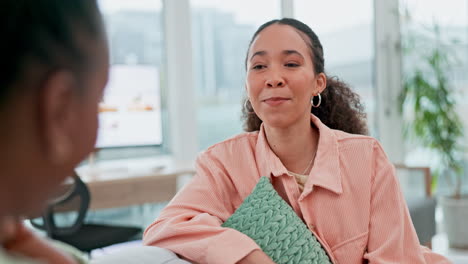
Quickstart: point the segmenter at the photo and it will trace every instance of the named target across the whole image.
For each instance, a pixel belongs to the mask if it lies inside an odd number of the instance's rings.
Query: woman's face
[[[290,26],[274,24],[261,31],[253,42],[248,53],[246,87],[249,99],[258,117],[268,126],[273,127],[286,128],[304,119],[310,119],[311,101],[312,97],[323,90],[325,86],[324,74],[315,75],[311,55],[311,51],[305,41],[306,36]]]
[[[108,79],[108,52],[107,43],[103,40],[90,39],[86,51],[93,60],[88,67],[88,71],[79,76],[71,72],[57,73],[41,87],[41,94],[28,101],[24,99],[18,100],[17,107],[22,109],[27,108],[15,124],[24,125],[31,128],[30,132],[26,132],[13,140],[19,146],[21,140],[32,143],[25,146],[29,147],[27,155],[21,156],[24,151],[17,151],[12,160],[18,163],[11,168],[18,176],[10,178],[10,186],[12,201],[16,201],[8,209],[12,215],[36,214],[40,212],[50,196],[55,194],[66,177],[71,176],[75,167],[94,149],[98,125],[98,106]],[[39,108],[38,121],[28,115],[29,111],[37,111]],[[32,164],[29,166],[19,166],[24,164]],[[30,98],[25,94],[24,98]]]
[[[79,162],[92,151],[94,151],[95,144],[97,136],[98,122],[98,106],[103,96],[104,90],[108,80],[108,71],[109,67],[108,60],[109,60],[107,43],[100,39],[93,48],[93,52],[95,55],[95,61],[94,70],[88,73],[81,87],[86,92],[82,98],[79,94],[76,99],[76,120],[75,124],[76,128],[73,135],[74,141],[72,162],[76,164],[72,164],[74,167]]]

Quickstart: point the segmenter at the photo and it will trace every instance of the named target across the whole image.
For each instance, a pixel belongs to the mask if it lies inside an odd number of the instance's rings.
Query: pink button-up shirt
[[[251,238],[235,230],[220,226],[234,212],[251,192],[261,176],[269,176],[275,188],[303,220],[325,248],[333,263],[412,263],[450,263],[446,259],[421,246],[416,234],[393,167],[378,142],[370,137],[350,134],[328,128],[315,116],[311,115],[311,120],[319,131],[319,140],[316,160],[301,194],[294,177],[288,175],[287,170],[269,146],[262,126],[259,132],[245,133],[212,146],[199,156],[196,163],[197,173],[191,181],[178,193],[153,224],[148,227],[144,234],[144,243],[168,249],[198,263],[219,263],[228,264],[237,262],[259,247]]]

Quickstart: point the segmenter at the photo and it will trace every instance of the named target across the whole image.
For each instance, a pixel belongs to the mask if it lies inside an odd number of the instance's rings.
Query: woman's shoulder
[[[343,150],[346,149],[350,149],[351,152],[362,151],[369,152],[373,154],[377,151],[378,152],[383,152],[383,149],[380,143],[376,138],[366,135],[353,134],[338,130],[332,130],[334,135],[335,135],[338,147]]]
[[[367,135],[353,134],[349,133],[339,130],[332,129],[333,132],[338,142],[342,142],[344,143],[351,142],[349,143],[356,142],[361,142],[359,143],[368,142],[374,142],[378,141],[376,139],[372,137]]]
[[[366,168],[374,169],[378,167],[387,166],[391,165],[391,162],[388,157],[379,141],[375,138],[370,136],[353,134],[347,133],[342,131],[334,130],[334,133],[336,137],[337,146],[340,159],[346,163],[361,169]]]
[[[209,147],[200,154],[200,156],[222,156],[226,155],[239,154],[254,151],[256,144],[258,136],[258,130],[253,132],[246,132],[239,134],[220,142],[213,145]]]

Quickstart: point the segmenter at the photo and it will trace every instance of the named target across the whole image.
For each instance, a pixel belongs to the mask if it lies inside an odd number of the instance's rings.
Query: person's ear
[[[75,102],[76,92],[74,88],[76,85],[76,81],[72,73],[68,71],[57,71],[49,75],[40,90],[39,95],[39,107],[38,111],[41,139],[44,153],[49,160],[55,164],[63,164],[69,160],[72,152],[72,134]]]
[[[319,73],[316,78],[316,89],[315,94],[322,93],[324,89],[325,90],[327,83],[327,79],[326,75],[322,72],[323,73]]]

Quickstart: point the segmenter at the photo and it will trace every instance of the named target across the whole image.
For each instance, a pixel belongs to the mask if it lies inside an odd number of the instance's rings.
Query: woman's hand
[[[18,225],[18,220],[12,217],[5,217],[2,219],[0,219],[0,245],[2,245],[8,241],[14,238]]]
[[[263,251],[259,250],[255,250],[239,261],[237,264],[275,264],[268,255],[266,255]]]
[[[48,241],[38,236],[31,231],[26,228],[23,224],[17,223],[16,227],[16,231],[13,238],[3,244],[3,245],[7,252],[16,253],[36,260],[40,260],[46,263],[55,264],[76,264],[77,262],[73,257],[65,253],[60,252],[57,248],[48,243]]]

